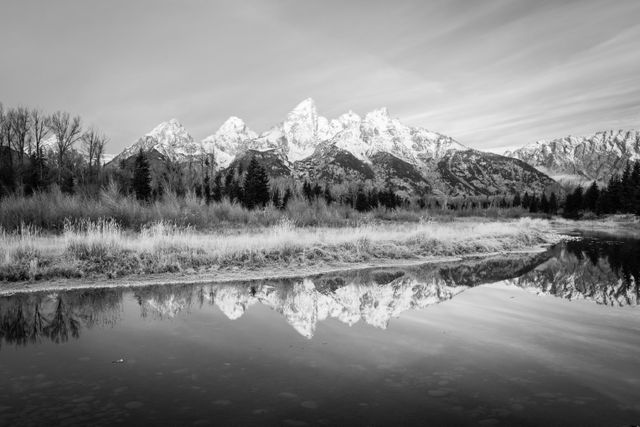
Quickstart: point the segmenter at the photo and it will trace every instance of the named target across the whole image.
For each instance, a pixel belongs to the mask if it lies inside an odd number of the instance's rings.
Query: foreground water
[[[510,256],[397,269],[379,269],[280,281],[264,281],[219,285],[166,286],[16,295],[0,299],[0,425],[103,425],[126,424],[175,425],[606,425],[619,426],[640,423],[640,287],[640,241],[596,234],[581,240],[563,243],[542,254]]]

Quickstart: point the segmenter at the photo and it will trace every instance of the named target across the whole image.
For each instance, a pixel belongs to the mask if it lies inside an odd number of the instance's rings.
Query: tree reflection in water
[[[22,294],[0,299],[0,338],[9,344],[22,345],[38,342],[43,339],[48,339],[56,343],[66,342],[71,338],[79,338],[82,327],[91,327],[95,325],[115,325],[119,319],[122,309],[122,291],[111,289],[98,289],[94,290],[72,291],[49,294],[40,293]]]

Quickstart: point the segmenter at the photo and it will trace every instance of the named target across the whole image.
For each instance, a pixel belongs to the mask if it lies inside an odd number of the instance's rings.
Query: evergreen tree
[[[581,186],[578,186],[573,193],[569,194],[566,199],[564,208],[563,215],[568,218],[578,218],[580,214],[579,213],[583,206],[583,190]]]
[[[636,214],[636,215],[640,215],[640,159],[634,163],[633,170],[631,174],[631,181],[633,190],[632,193],[632,203],[633,207],[632,212]]]
[[[528,193],[529,192],[525,192],[524,196],[522,200],[522,207],[525,209],[529,209],[531,199]]]
[[[282,198],[281,209],[286,209],[288,203],[292,196],[292,192],[290,188],[287,188]]]
[[[369,203],[367,199],[367,196],[362,189],[361,187],[358,191],[356,195],[355,204],[355,208],[357,211],[362,212],[367,211],[369,208]]]
[[[206,170],[205,175],[203,182],[202,191],[204,193],[205,203],[208,205],[212,202],[213,198],[212,198],[210,181],[210,177],[208,171],[207,172]]]
[[[512,207],[517,207],[521,206],[522,202],[521,197],[519,192],[517,193],[516,193],[513,199],[512,205],[514,206]]]
[[[151,188],[150,181],[151,183],[149,164],[141,148],[135,160],[133,175],[133,187],[137,200],[148,200],[151,194]]]
[[[622,176],[621,183],[621,211],[626,213],[635,211],[635,203],[634,197],[636,188],[634,187],[633,178],[633,173],[631,164],[628,162]]]
[[[529,209],[530,213],[537,213],[539,210],[539,202],[537,197],[535,194],[530,198]]]
[[[558,200],[555,192],[552,192],[549,199],[549,204],[548,213],[553,215],[557,214],[558,208]]]
[[[587,190],[584,196],[584,209],[589,210],[596,213],[598,205],[598,200],[600,196],[600,191],[596,182],[597,181],[593,181],[593,182]]]
[[[313,196],[313,190],[311,184],[305,180],[302,187],[303,195],[308,201],[311,201]]]
[[[275,187],[272,193],[271,199],[274,207],[279,208],[281,205],[280,191],[279,190],[277,187]]]
[[[547,195],[543,193],[540,199],[539,210],[544,213],[549,214],[549,202],[546,196]]]
[[[249,209],[253,209],[257,207],[264,207],[268,202],[270,198],[269,187],[269,179],[265,170],[254,156],[251,160],[247,169],[244,186],[244,204]]]
[[[324,187],[324,198],[328,206],[329,205],[334,201],[334,199],[330,189],[328,185]]]
[[[233,175],[230,183],[229,192],[228,196],[230,201],[235,202],[244,203],[245,200],[244,195],[244,190],[240,182],[240,177]]]
[[[211,197],[214,202],[220,202],[222,198],[223,189],[221,179],[221,174],[217,173],[214,178],[213,187],[212,185],[211,193]]]

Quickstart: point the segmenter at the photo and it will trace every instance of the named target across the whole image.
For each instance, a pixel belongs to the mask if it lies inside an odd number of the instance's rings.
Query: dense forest
[[[640,215],[640,160],[632,164],[628,163],[622,175],[615,175],[611,177],[606,187],[600,188],[595,181],[585,190],[582,186],[575,188],[573,192],[567,195],[564,207],[563,215],[568,218],[580,218],[586,213],[598,215],[620,213],[627,213]]]

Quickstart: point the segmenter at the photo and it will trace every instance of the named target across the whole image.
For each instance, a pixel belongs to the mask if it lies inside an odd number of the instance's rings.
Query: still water
[[[592,235],[557,245],[544,253],[515,255],[404,268],[386,268],[277,281],[270,280],[218,285],[191,285],[24,294],[0,298],[0,425],[285,425],[497,425],[620,426],[640,423],[640,241],[604,235]]]

